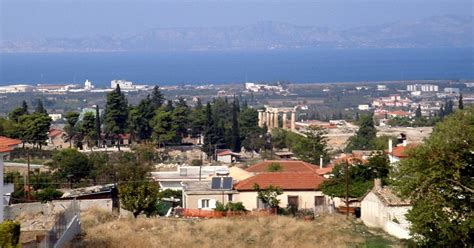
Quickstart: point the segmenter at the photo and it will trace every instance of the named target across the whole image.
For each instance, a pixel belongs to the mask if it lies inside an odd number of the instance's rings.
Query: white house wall
[[[314,207],[315,201],[315,196],[325,196],[321,191],[284,191],[283,194],[278,196],[280,202],[279,206],[285,208],[288,206],[288,196],[298,196],[298,204],[300,209],[305,208],[310,209]],[[254,191],[247,192],[246,190],[235,195],[235,201],[239,201],[242,202],[246,209],[249,210],[257,209],[257,198],[258,194]]]

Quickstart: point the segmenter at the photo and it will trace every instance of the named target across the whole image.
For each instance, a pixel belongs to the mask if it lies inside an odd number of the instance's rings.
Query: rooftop
[[[215,190],[211,189],[211,181],[190,181],[188,182],[184,182],[183,185],[183,191],[185,191],[187,195],[188,194],[225,194],[238,193],[234,190]]]
[[[409,200],[405,199],[404,200],[397,196],[390,187],[384,187],[380,189],[375,189],[371,191],[386,205],[389,206],[409,206],[411,205]]]
[[[267,172],[263,173],[260,173],[252,177],[246,179],[237,183],[234,187],[236,190],[243,191],[254,191],[254,185],[257,184],[262,188],[265,188],[271,185],[280,188],[284,190],[314,190],[319,189],[320,185],[324,180],[324,178],[313,172]]]
[[[22,141],[21,140],[8,138],[9,137],[0,136],[0,153],[4,153],[12,151],[14,147],[22,143]]]

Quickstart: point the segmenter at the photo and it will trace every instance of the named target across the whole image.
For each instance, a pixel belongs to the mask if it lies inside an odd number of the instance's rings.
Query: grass
[[[94,209],[82,215],[81,221],[84,232],[80,238],[72,243],[70,247],[283,247],[287,248],[296,247],[386,247],[397,246],[394,242],[382,236],[373,235],[365,229],[363,225],[341,215],[330,215],[318,217],[315,221],[308,221],[282,216],[256,216],[201,220],[197,219],[151,218],[127,218],[117,219],[111,214]]]

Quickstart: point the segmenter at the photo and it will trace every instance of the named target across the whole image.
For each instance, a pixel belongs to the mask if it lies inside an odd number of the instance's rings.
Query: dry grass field
[[[302,248],[307,247],[375,247],[398,246],[394,240],[368,232],[362,224],[358,224],[342,215],[331,215],[318,217],[313,221],[309,221],[281,216],[253,216],[203,220],[189,219],[143,218],[134,219],[128,218],[117,219],[109,213],[105,213],[97,210],[92,210],[82,215],[81,220],[84,233],[81,237],[74,241],[71,247],[181,247],[283,247],[287,248],[296,247]]]

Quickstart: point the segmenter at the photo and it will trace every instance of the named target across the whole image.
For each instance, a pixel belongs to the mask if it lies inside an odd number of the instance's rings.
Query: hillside
[[[167,28],[157,28],[125,37],[109,36],[105,35],[72,39],[56,38],[37,40],[0,40],[0,51],[7,52],[54,52],[71,51],[79,52],[102,51],[175,51],[198,50],[284,49],[307,48],[421,48],[444,47],[471,47],[473,43],[473,16],[457,16],[447,15],[415,20],[404,20],[399,22],[353,28],[345,30],[333,30],[325,27],[309,26],[299,26],[286,23],[270,22],[262,22],[251,25],[241,26],[201,27]]]

